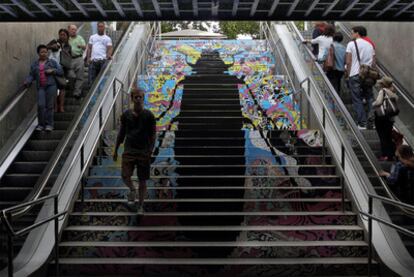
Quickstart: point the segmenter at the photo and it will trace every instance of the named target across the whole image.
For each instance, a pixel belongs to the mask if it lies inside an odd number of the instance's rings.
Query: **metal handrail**
[[[342,211],[346,210],[345,209],[345,185],[343,180],[345,175],[344,166],[342,162],[337,163],[342,165],[338,167],[342,177],[341,179],[341,193],[342,191],[341,199],[341,203]],[[276,50],[280,55],[281,53],[277,46],[277,42],[272,33],[269,26],[265,24],[268,29],[264,31],[264,35],[267,42],[271,41],[275,44],[273,47],[271,46],[272,50]],[[311,84],[315,87],[315,85],[310,78],[306,78],[300,82],[299,80],[299,85],[302,89],[295,93],[303,92],[303,84],[307,82],[308,84],[308,89],[306,93],[307,98],[309,96]],[[293,80],[286,65],[282,59],[283,68],[284,67],[290,83],[292,85],[292,89],[296,90],[295,89]],[[328,108],[323,100],[322,102],[324,109],[323,114],[328,116],[331,121],[334,122],[334,120],[330,113],[325,112]],[[326,135],[325,124],[325,120],[322,124],[322,131],[324,135]],[[334,123],[335,132],[339,132],[339,130]],[[342,143],[341,151],[344,153],[345,149]],[[269,38],[266,31],[268,31],[271,38]],[[303,120],[301,117],[301,121]],[[302,110],[301,113],[302,115]]]
[[[49,163],[47,167],[41,177],[38,181],[33,191],[29,196],[30,200],[34,200],[38,199],[43,192],[47,184],[61,157],[77,129],[78,124],[79,124],[93,97],[98,89],[99,85],[98,80],[107,73],[113,61],[113,59],[108,62],[106,67],[100,73],[96,79],[93,86],[90,90],[88,95],[84,101],[82,106],[77,116],[72,122],[68,129],[70,133],[66,133],[64,139],[59,144],[57,148],[50,160],[53,163]],[[29,205],[18,211],[12,214],[15,216],[20,216],[28,212],[32,207]],[[128,28],[125,32],[118,45],[121,45],[126,38],[125,34],[129,32],[132,27],[131,23]],[[117,47],[114,52],[114,57],[117,53],[119,48]]]
[[[376,199],[386,203],[390,204],[410,210],[414,212],[414,206],[401,202],[390,199],[380,196],[372,194],[368,194],[368,212],[359,211],[360,214],[368,218],[368,276],[371,276],[371,271],[373,251],[373,245],[372,241],[373,233],[373,229],[372,224],[374,220],[398,231],[413,238],[414,238],[414,232],[406,228],[400,226],[380,217],[375,216],[373,213],[373,200]]]
[[[13,261],[14,255],[14,238],[21,236],[26,234],[32,230],[41,226],[51,221],[54,221],[55,254],[56,272],[56,276],[59,276],[59,234],[58,230],[59,218],[67,213],[67,210],[60,212],[58,210],[58,193],[53,195],[45,196],[32,201],[20,204],[13,207],[8,208],[1,211],[0,216],[1,221],[5,223],[7,234],[8,269],[8,276],[13,277],[14,271]],[[15,231],[12,226],[13,211],[14,211],[27,206],[30,206],[42,203],[53,198],[54,202],[54,215],[38,221],[35,223],[18,231]]]
[[[335,100],[335,104],[339,109],[349,128],[360,147],[378,178],[380,181],[380,183],[389,197],[393,199],[398,199],[391,190],[386,183],[380,176],[379,174],[382,169],[375,155],[372,151],[370,147],[361,133],[358,129],[357,126],[348,110],[345,106],[342,100],[333,87],[323,70],[320,64],[316,63],[316,58],[312,52],[308,47],[304,47],[307,54],[311,56],[315,62],[316,67],[323,78],[324,83],[329,89],[330,96]],[[302,35],[293,22],[290,22],[290,26],[299,38],[300,38],[301,42],[305,41]]]

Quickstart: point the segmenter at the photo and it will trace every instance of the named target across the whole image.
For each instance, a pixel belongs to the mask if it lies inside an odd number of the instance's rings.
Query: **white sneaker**
[[[130,191],[127,196],[128,202],[128,204],[133,204],[135,202],[136,198],[136,192],[134,191]]]
[[[143,215],[144,213],[144,209],[142,205],[138,208],[137,212],[139,215]]]
[[[363,126],[358,124],[358,129],[361,130],[366,130],[367,129],[366,126]]]
[[[44,129],[44,127],[40,125],[39,125],[34,129],[37,131],[43,131]]]

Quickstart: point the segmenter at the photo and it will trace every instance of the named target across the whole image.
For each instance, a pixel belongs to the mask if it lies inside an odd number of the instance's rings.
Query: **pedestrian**
[[[150,171],[151,155],[155,144],[156,132],[156,121],[154,115],[148,110],[144,109],[144,90],[136,88],[131,91],[131,99],[134,105],[133,109],[130,109],[124,112],[121,117],[121,124],[116,143],[113,155],[114,161],[117,161],[118,156],[117,152],[120,145],[124,142],[124,151],[122,155],[122,178],[125,184],[131,190],[128,194],[128,203],[134,203],[137,195],[136,189],[131,179],[133,172],[136,166],[139,183],[139,194],[138,213],[142,214],[144,210],[143,206],[144,198],[146,194],[146,182],[150,177]]]
[[[80,98],[82,94],[82,88],[84,80],[84,65],[83,54],[86,48],[86,44],[84,38],[77,34],[77,29],[76,25],[69,25],[68,29],[69,33],[69,43],[71,47],[72,57],[72,68],[76,76],[74,84],[73,93],[74,97]]]
[[[313,44],[318,44],[318,53],[317,60],[319,63],[323,63],[326,59],[328,54],[329,49],[331,46],[333,42],[333,36],[335,32],[334,26],[330,25],[326,25],[322,34],[314,39],[313,39],[309,42]]]
[[[38,124],[35,130],[37,131],[41,131],[45,130],[49,132],[53,130],[54,126],[54,116],[53,112],[55,99],[57,91],[57,85],[56,76],[63,76],[63,71],[60,65],[54,60],[48,58],[48,49],[46,45],[39,45],[37,48],[38,59],[31,64],[30,73],[23,84],[28,88],[34,80],[36,82],[38,109]]]
[[[91,36],[89,40],[87,52],[87,61],[89,68],[88,67],[89,75],[89,86],[91,86],[94,81],[104,67],[108,60],[112,59],[112,53],[113,49],[112,42],[111,38],[105,34],[105,22],[98,22],[97,26],[98,30],[98,33]]]
[[[372,128],[373,119],[372,108],[373,96],[372,85],[367,84],[361,80],[359,74],[361,65],[367,65],[371,67],[375,67],[375,51],[371,44],[361,37],[361,33],[367,32],[363,26],[354,26],[352,29],[352,36],[353,40],[348,43],[346,49],[346,69],[345,73],[349,88],[351,92],[352,100],[357,119],[358,128],[361,129]],[[364,101],[368,107],[366,111],[364,107]]]
[[[387,182],[394,190],[401,201],[412,204],[414,199],[414,192],[413,188],[414,182],[414,155],[413,151],[411,147],[403,144],[397,147],[395,154],[397,161],[393,165],[390,172],[385,171],[381,171],[379,175],[386,178]]]
[[[388,116],[375,112],[375,126],[380,140],[382,156],[378,158],[381,161],[387,161],[393,160],[396,147],[392,137],[392,133],[394,121],[394,116]],[[379,90],[377,98],[372,104],[374,109],[382,106],[385,98],[387,97],[396,105],[398,98],[393,87],[393,80],[389,77],[383,77],[382,79],[378,80],[377,84],[380,90]]]
[[[58,33],[59,38],[53,40],[49,42],[47,46],[49,50],[49,58],[54,59],[61,65],[64,72],[65,79],[75,78],[72,68],[72,54],[71,47],[69,44],[69,34],[68,30],[64,29],[60,29]],[[58,95],[56,99],[55,112],[64,113],[64,103],[65,91],[66,87],[60,87],[60,89],[58,85]]]
[[[340,94],[341,86],[341,81],[345,71],[345,66],[346,48],[341,43],[343,40],[343,36],[341,32],[336,32],[333,37],[333,43],[332,45],[334,52],[335,61],[333,70],[327,72],[327,75],[335,90]]]
[[[322,35],[325,29],[326,23],[324,22],[318,21],[314,23],[314,28],[312,34],[312,39],[314,39]],[[312,52],[315,56],[316,58],[318,55],[318,44],[316,43],[314,44],[312,44]]]

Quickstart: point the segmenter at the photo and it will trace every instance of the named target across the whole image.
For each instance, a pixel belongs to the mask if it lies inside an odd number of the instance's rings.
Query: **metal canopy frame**
[[[121,20],[260,20],[336,20],[411,21],[414,17],[414,2],[410,0],[272,0],[5,0],[0,2],[0,21],[56,21]]]

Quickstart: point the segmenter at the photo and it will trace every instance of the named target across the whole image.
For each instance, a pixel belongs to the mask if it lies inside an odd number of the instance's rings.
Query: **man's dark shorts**
[[[150,156],[133,154],[123,153],[122,158],[122,177],[125,178],[132,177],[135,166],[137,169],[137,176],[139,181],[144,181],[149,179],[150,177],[150,168],[151,160]]]

